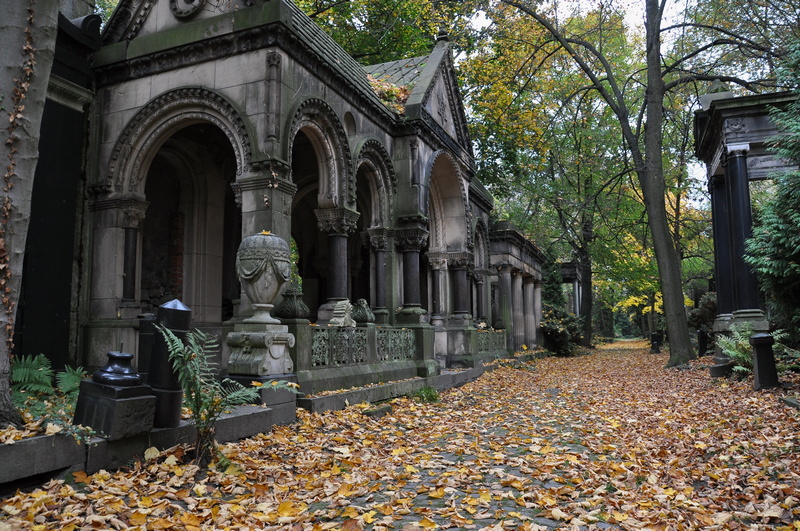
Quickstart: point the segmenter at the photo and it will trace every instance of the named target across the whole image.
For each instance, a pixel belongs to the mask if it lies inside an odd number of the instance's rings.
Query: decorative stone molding
[[[122,200],[119,207],[122,212],[122,224],[123,228],[131,228],[138,229],[141,223],[145,217],[146,211],[149,205],[149,202],[132,199],[130,200]]]
[[[388,251],[389,245],[389,239],[392,235],[392,233],[389,229],[381,228],[373,228],[366,231],[369,244],[370,244],[374,251]]]
[[[356,229],[358,219],[360,215],[358,212],[346,208],[340,207],[341,208],[321,209],[317,209],[314,211],[317,218],[318,227],[321,232],[337,234],[348,234],[352,232]]]
[[[287,160],[291,160],[292,153],[291,146],[298,132],[304,130],[316,138],[325,153],[317,153],[318,157],[326,167],[325,171],[319,182],[319,206],[354,206],[356,201],[356,190],[346,131],[333,110],[326,102],[315,98],[310,98],[302,103],[294,114],[290,131],[284,146]]]
[[[230,142],[235,155],[238,175],[242,173],[244,167],[249,164],[251,155],[251,144],[245,124],[231,103],[222,96],[212,91],[198,87],[176,89],[157,97],[140,109],[119,136],[112,153],[105,183],[95,183],[92,187],[99,187],[120,193],[142,193],[145,159],[152,156],[155,144],[179,124],[186,121],[203,121],[215,125],[223,132]]]
[[[376,140],[370,139],[364,142],[358,147],[353,166],[355,170],[353,174],[357,175],[362,166],[365,166],[377,176],[374,183],[377,189],[377,199],[380,203],[379,208],[375,209],[379,214],[380,218],[376,222],[384,225],[390,214],[394,209],[394,196],[397,186],[397,178],[391,158],[382,144]]]
[[[746,130],[746,122],[744,118],[729,118],[724,121],[723,129],[727,132],[734,132],[732,133],[745,132]]]
[[[427,255],[429,266],[432,270],[437,271],[445,271],[448,267],[448,258],[445,253],[435,252],[428,252]]]
[[[194,16],[205,4],[206,0],[169,0],[169,7],[175,17],[179,19],[188,19]]]
[[[396,246],[401,252],[410,251],[420,251],[427,244],[429,235],[428,231],[421,229],[403,229],[395,231],[395,242]]]

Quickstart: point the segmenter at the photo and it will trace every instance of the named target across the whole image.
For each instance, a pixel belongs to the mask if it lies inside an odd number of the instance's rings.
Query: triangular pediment
[[[465,112],[452,59],[449,43],[442,39],[436,45],[432,52],[427,58],[406,104],[406,113],[409,118],[419,118],[436,124],[438,129],[448,136],[468,152],[471,153],[471,145],[468,132]]]
[[[154,34],[219,16],[226,13],[237,11],[269,0],[195,0],[191,2],[184,0],[120,0],[103,32],[103,43],[107,45],[123,41],[130,41],[136,38]]]

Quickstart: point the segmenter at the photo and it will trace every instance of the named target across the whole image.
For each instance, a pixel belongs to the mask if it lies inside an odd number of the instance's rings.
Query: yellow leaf
[[[364,522],[367,524],[372,524],[375,520],[375,516],[377,512],[373,510],[368,512],[363,515]]]
[[[621,522],[629,518],[628,517],[627,515],[623,513],[615,511],[616,512],[611,512],[613,517],[617,522]]]
[[[419,526],[428,529],[435,529],[439,527],[436,523],[426,517],[419,521],[418,524]]]
[[[152,506],[153,502],[152,498],[145,496],[141,498],[140,497],[138,504],[138,506],[144,508],[148,508]]]
[[[84,471],[77,471],[72,473],[73,477],[77,483],[88,483],[89,481],[87,473]]]
[[[445,489],[440,487],[434,490],[428,492],[428,496],[431,498],[438,499],[442,498],[445,494]]]
[[[176,465],[178,461],[177,458],[173,455],[171,455],[165,459],[164,462],[165,465],[170,466]]]
[[[237,465],[233,464],[232,464],[228,466],[224,472],[227,475],[235,476],[239,476],[242,475],[243,471]]]
[[[62,431],[62,427],[59,426],[48,422],[45,433],[47,435],[53,435]]]
[[[279,516],[284,517],[294,517],[299,515],[307,509],[307,505],[303,503],[296,504],[290,500],[281,503],[278,507],[277,512]]]
[[[159,453],[160,453],[158,449],[155,447],[150,447],[145,450],[144,455],[145,460],[149,460],[158,457]]]
[[[345,483],[340,486],[337,492],[337,495],[345,497],[350,496],[355,492],[353,485]]]
[[[251,381],[250,384],[253,387],[261,387],[263,386],[263,382],[255,381]]]
[[[357,509],[351,506],[349,506],[342,512],[341,516],[347,518],[352,519],[356,518],[360,515],[359,514]]]
[[[411,465],[406,465],[405,468],[406,472],[413,473],[418,473],[419,471],[418,469]]]

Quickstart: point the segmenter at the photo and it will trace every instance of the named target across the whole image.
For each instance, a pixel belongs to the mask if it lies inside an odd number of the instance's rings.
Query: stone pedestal
[[[295,343],[295,338],[281,322],[270,315],[273,305],[290,273],[290,253],[288,243],[276,236],[266,231],[246,238],[242,242],[237,253],[237,273],[244,290],[252,304],[254,315],[235,325],[233,331],[226,336],[226,343],[229,348],[228,373],[233,377],[262,377],[291,374],[295,369],[289,350]]]
[[[757,390],[780,387],[781,385],[778,378],[773,349],[774,339],[772,335],[767,333],[756,333],[751,336],[749,341],[754,350],[753,357],[754,389]]]
[[[292,373],[295,368],[289,353],[289,348],[294,346],[295,342],[294,336],[288,332],[288,326],[282,325],[256,325],[252,323],[235,325],[234,332],[228,334],[226,341],[230,351],[230,356],[228,362],[228,371],[230,375],[250,375],[254,376],[277,375]]]
[[[149,432],[153,424],[156,406],[156,398],[148,385],[120,386],[101,384],[88,380],[81,382],[73,423],[91,427],[99,434],[109,440],[117,440]]]

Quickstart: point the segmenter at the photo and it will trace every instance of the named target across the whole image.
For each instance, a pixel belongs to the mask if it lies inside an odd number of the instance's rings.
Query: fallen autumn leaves
[[[616,343],[582,358],[546,358],[516,368],[502,367],[461,388],[443,393],[440,403],[420,404],[408,399],[395,400],[392,413],[377,420],[363,415],[366,404],[323,414],[300,413],[298,423],[225,447],[225,454],[241,468],[234,475],[214,472],[195,482],[196,468],[183,464],[181,448],[117,473],[77,474],[72,485],[57,481],[0,501],[0,529],[295,529],[566,529],[582,527],[586,529],[800,529],[800,437],[798,412],[777,401],[783,391],[755,392],[747,382],[711,381],[707,369],[664,370],[665,355],[648,355],[644,344]]]

